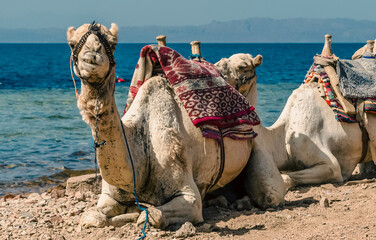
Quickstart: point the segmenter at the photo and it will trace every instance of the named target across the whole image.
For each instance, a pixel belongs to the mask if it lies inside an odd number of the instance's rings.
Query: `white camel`
[[[271,127],[255,126],[255,130],[259,135],[254,141],[251,157],[244,173],[244,183],[248,194],[252,195],[254,201],[262,206],[267,200],[280,199],[280,193],[283,193],[283,186],[277,184],[279,171],[283,172],[282,176],[285,183],[286,190],[302,184],[317,184],[333,182],[342,182],[348,180],[357,164],[361,161],[363,148],[361,127],[355,123],[342,123],[336,120],[332,110],[322,97],[320,91],[321,87],[316,81],[302,85],[291,94],[279,118]],[[252,104],[255,104],[256,88],[252,86],[248,89],[241,79],[247,79],[230,69],[236,69],[238,65],[247,65],[251,57],[236,64],[229,64],[236,55],[228,59],[223,59],[216,65],[234,87],[238,86]],[[363,124],[369,135],[370,140],[365,149],[367,153],[362,162],[366,162],[376,158],[376,133],[373,126],[376,126],[376,117],[371,114],[363,114]],[[332,55],[329,41],[323,51],[327,56]],[[267,186],[273,182],[274,186],[266,189],[262,186]],[[270,189],[274,190],[274,197]],[[250,86],[250,82],[244,81]],[[247,57],[244,53],[243,58]]]
[[[97,144],[97,156],[102,178],[102,191],[96,209],[84,214],[81,224],[95,226],[118,225],[117,219],[129,219],[136,218],[139,225],[147,218],[144,211],[138,216],[139,210],[135,208],[134,185],[132,169],[132,159],[135,172],[136,188],[138,199],[144,206],[148,206],[149,223],[158,228],[164,228],[169,225],[189,221],[195,224],[203,221],[202,212],[202,199],[208,191],[212,191],[225,185],[238,176],[246,165],[252,148],[252,140],[234,140],[224,137],[225,153],[226,159],[222,175],[216,184],[212,185],[219,172],[220,164],[220,148],[215,140],[203,138],[200,129],[194,126],[168,80],[160,76],[153,76],[141,86],[134,100],[124,116],[120,118],[114,98],[115,84],[115,71],[113,53],[117,43],[118,29],[114,23],[110,29],[98,24],[85,24],[77,29],[70,27],[67,32],[67,39],[72,51],[75,73],[81,80],[81,92],[78,96],[77,104],[84,121],[91,127],[93,136]],[[132,158],[127,154],[125,135],[127,140]]]

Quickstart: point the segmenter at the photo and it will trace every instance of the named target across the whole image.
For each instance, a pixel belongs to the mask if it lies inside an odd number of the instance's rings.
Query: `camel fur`
[[[252,141],[224,139],[226,160],[223,173],[221,177],[215,186],[211,186],[218,173],[220,166],[220,148],[215,140],[203,138],[200,130],[193,125],[186,111],[172,89],[170,83],[165,78],[158,76],[152,77],[141,86],[132,104],[125,115],[121,119],[117,109],[114,96],[115,86],[115,68],[110,69],[110,73],[106,79],[109,68],[108,57],[96,35],[91,33],[79,54],[77,66],[78,72],[75,66],[75,73],[81,80],[81,92],[78,97],[77,104],[83,119],[92,129],[93,139],[97,138],[99,143],[105,140],[106,144],[102,145],[97,148],[98,163],[102,177],[102,192],[96,208],[84,213],[81,223],[85,226],[94,226],[119,225],[116,219],[137,219],[137,224],[143,224],[146,215],[144,211],[138,215],[140,211],[135,207],[134,186],[131,160],[134,166],[137,196],[140,203],[148,208],[150,224],[158,228],[164,228],[172,224],[177,224],[189,221],[195,224],[203,221],[202,212],[202,200],[206,193],[224,186],[238,176],[246,165],[252,148]],[[68,43],[73,50],[79,40],[87,31],[89,24],[84,24],[76,30],[72,27],[68,29],[67,36]],[[117,41],[118,31],[116,25],[112,24],[109,30],[102,25],[100,31],[106,38],[114,51]],[[132,158],[132,161],[127,151],[123,128]]]

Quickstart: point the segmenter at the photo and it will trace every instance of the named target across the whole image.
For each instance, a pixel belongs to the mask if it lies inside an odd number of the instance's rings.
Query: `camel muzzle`
[[[72,51],[71,60],[72,60],[76,70],[78,77],[82,78],[78,67],[78,56],[81,51],[85,45],[86,42],[90,35],[92,34],[96,35],[98,39],[104,48],[109,61],[110,65],[108,72],[105,77],[106,80],[107,78],[111,72],[112,69],[116,64],[112,50],[115,46],[111,46],[104,35],[100,32],[101,26],[100,24],[95,23],[95,20],[88,28],[88,32],[82,36],[78,43],[74,48]],[[103,57],[99,55],[95,54],[96,55],[93,55],[91,59],[87,58],[86,60],[83,60],[87,63],[93,64],[97,64],[100,62],[95,59],[99,56],[103,59]]]

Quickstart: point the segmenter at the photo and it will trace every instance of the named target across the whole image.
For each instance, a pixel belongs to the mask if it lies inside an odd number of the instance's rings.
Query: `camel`
[[[273,160],[272,154],[268,151],[264,152],[259,148],[255,148],[255,144],[259,145],[263,142],[268,143],[272,149],[274,143],[273,138],[269,137],[265,138],[264,132],[264,128],[260,125],[253,128],[258,130],[258,137],[253,140],[253,146],[250,159],[241,175],[222,190],[218,191],[217,195],[231,195],[232,200],[242,197],[243,192],[250,197],[253,203],[261,209],[265,209],[273,207],[278,207],[284,205],[284,197],[287,191],[282,176]],[[253,58],[252,54],[244,53],[237,53],[228,58],[223,58],[218,62],[215,65],[223,75],[227,82],[245,96],[252,106],[257,106],[257,79],[256,68],[262,64],[263,57],[260,54]]]
[[[282,172],[284,186],[278,185],[273,186],[275,196],[274,199],[280,199],[281,193],[297,186],[307,184],[340,183],[349,179],[354,169],[363,157],[362,163],[376,159],[376,133],[372,127],[376,125],[376,117],[372,114],[363,113],[362,121],[370,139],[367,145],[363,147],[361,127],[355,123],[342,123],[336,120],[332,110],[321,96],[322,88],[316,81],[302,85],[291,94],[279,118],[271,127],[255,126],[255,130],[259,135],[254,141],[251,157],[244,171],[243,177],[246,193],[253,195],[253,201],[262,206],[267,196],[273,198],[273,192],[264,189],[263,186],[267,186],[266,182],[278,183],[278,173]],[[233,73],[233,76],[227,79],[230,84],[242,91],[252,104],[255,104],[256,90],[247,81],[242,82]],[[231,69],[237,69],[234,65],[230,67],[220,62],[227,62],[223,59],[216,65],[225,76]],[[333,56],[331,49],[330,41],[326,41],[322,55],[327,56]],[[246,65],[244,60],[242,64]]]
[[[99,168],[102,178],[102,191],[96,207],[82,215],[81,225],[100,227],[108,225],[121,225],[120,221],[136,221],[139,225],[147,221],[156,228],[164,228],[173,224],[179,224],[189,221],[195,224],[203,221],[202,210],[202,200],[206,193],[224,186],[238,176],[247,164],[253,144],[251,140],[234,140],[227,137],[223,139],[226,160],[224,164],[222,174],[216,183],[214,181],[218,176],[220,168],[220,148],[216,140],[203,137],[201,130],[193,125],[186,111],[166,78],[159,75],[152,76],[140,87],[136,96],[123,117],[119,115],[114,98],[115,84],[115,62],[113,56],[117,42],[118,30],[116,24],[112,24],[110,30],[99,24],[85,24],[78,28],[70,27],[67,31],[67,40],[72,52],[74,71],[81,81],[81,89],[80,94],[76,91],[78,107],[84,121],[90,126],[95,144]],[[141,211],[135,206],[135,201],[147,207],[147,211]]]

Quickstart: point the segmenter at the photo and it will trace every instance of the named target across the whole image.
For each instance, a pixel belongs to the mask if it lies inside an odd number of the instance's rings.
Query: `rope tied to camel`
[[[190,60],[197,58],[200,60],[204,58],[200,57],[202,56],[198,54],[193,54],[189,55],[189,57]]]
[[[106,144],[106,142],[105,140],[101,140],[103,141],[99,143],[99,137],[98,135],[99,131],[99,127],[98,127],[100,119],[99,116],[98,111],[99,113],[99,97],[98,90],[96,95],[95,114],[95,126],[94,131],[95,135],[93,139],[94,154],[95,168],[95,184],[97,184],[98,165],[97,150],[100,146],[102,146]],[[97,187],[96,185],[95,187]]]
[[[128,142],[126,136],[123,124],[121,120],[120,119],[120,124],[122,128],[122,131],[123,135],[126,145],[127,150],[130,160],[132,168],[133,177],[134,187],[134,193],[135,201],[137,206],[141,211],[145,211],[146,216],[144,224],[142,230],[143,236],[137,239],[139,240],[145,238],[146,236],[145,230],[147,225],[148,219],[148,210],[145,208],[141,207],[141,206],[139,203],[137,196],[136,178],[134,165]]]

